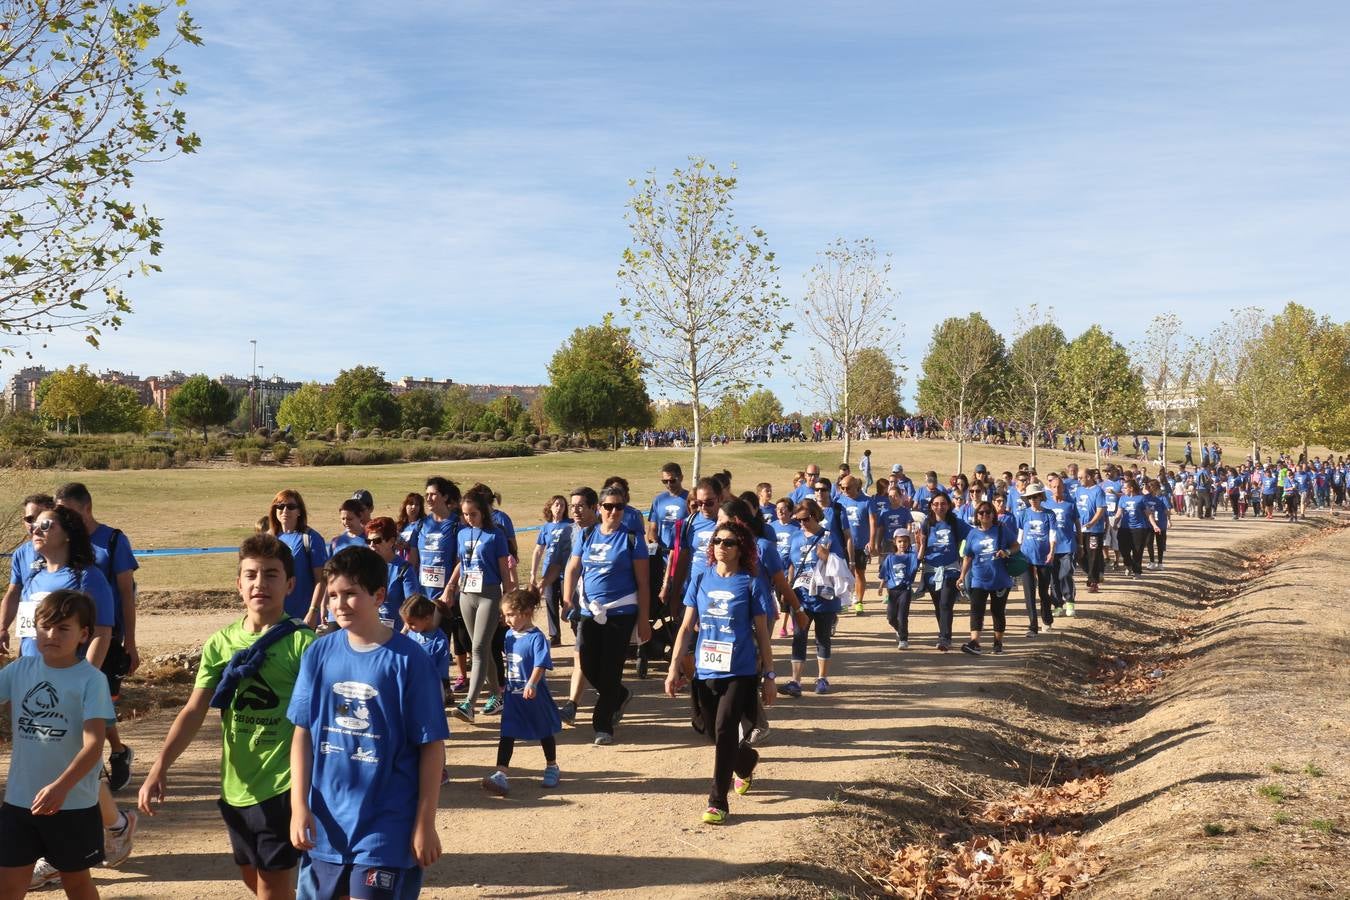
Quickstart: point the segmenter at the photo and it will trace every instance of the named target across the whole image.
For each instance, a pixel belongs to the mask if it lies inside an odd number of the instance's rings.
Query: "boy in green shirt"
[[[285,716],[303,654],[315,637],[313,631],[285,615],[284,602],[294,585],[294,560],[287,546],[265,532],[246,539],[239,549],[238,589],[245,608],[245,617],[213,634],[204,644],[199,670],[192,695],[171,726],[162,749],[139,792],[139,809],[151,816],[166,795],[168,770],[195,738],[211,707],[221,708],[222,739],[220,808],[245,885],[259,898],[293,898],[293,872],[300,856],[290,843],[290,746],[294,727]]]

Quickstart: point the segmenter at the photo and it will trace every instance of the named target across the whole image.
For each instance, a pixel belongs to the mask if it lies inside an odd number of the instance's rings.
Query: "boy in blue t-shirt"
[[[13,746],[3,805],[0,809],[0,866],[6,891],[20,897],[29,884],[35,863],[42,857],[55,869],[68,896],[97,896],[89,869],[105,859],[103,821],[99,806],[99,772],[107,723],[115,717],[106,677],[79,654],[79,647],[90,640],[94,626],[93,601],[78,591],[56,589],[39,601],[34,614],[39,656],[23,656],[0,670],[0,703],[10,703]]]
[[[324,568],[329,604],[341,629],[316,641],[304,655],[287,715],[296,727],[292,743],[291,840],[303,853],[297,894],[301,898],[351,897],[372,900],[399,900],[419,896],[424,869],[440,857],[441,845],[434,826],[448,728],[431,659],[413,640],[381,623],[379,613],[387,578],[387,566],[377,553],[365,547],[348,547],[329,560]]]

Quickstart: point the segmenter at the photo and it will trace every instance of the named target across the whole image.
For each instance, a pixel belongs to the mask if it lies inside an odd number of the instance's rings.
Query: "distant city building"
[[[39,383],[53,373],[44,367],[35,366],[21,369],[9,379],[5,392],[6,410],[31,412],[36,410],[36,391]]]

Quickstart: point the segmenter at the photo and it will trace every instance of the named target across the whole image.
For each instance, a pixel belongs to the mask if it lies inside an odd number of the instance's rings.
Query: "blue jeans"
[[[831,633],[839,614],[834,612],[804,610],[809,620],[808,629],[814,628],[816,653],[817,659],[827,660],[831,657],[832,643]],[[793,632],[791,658],[793,662],[806,662],[807,629],[799,629]]]

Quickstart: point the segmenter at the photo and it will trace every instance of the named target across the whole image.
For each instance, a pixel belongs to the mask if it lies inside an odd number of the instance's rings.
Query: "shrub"
[[[351,432],[350,438],[354,440],[358,440],[366,438],[367,432],[360,429],[356,429]]]
[[[501,429],[497,429],[493,434],[493,439],[498,442],[505,441],[508,436],[506,432]]]
[[[413,440],[417,434],[411,429],[406,429],[402,431],[401,436],[403,440]]]
[[[274,461],[279,464],[284,464],[287,460],[291,453],[291,448],[286,443],[278,443],[272,447],[272,456]]]
[[[84,469],[101,470],[108,469],[110,460],[107,453],[83,453],[79,459],[79,466]]]
[[[417,437],[420,439],[430,438],[432,434],[432,430],[428,427],[424,426],[417,430]]]
[[[249,450],[247,447],[239,446],[234,449],[233,454],[234,460],[238,463],[243,464],[247,463]]]
[[[384,436],[383,431],[377,427],[370,429],[369,433],[369,437],[374,438],[383,438]]]
[[[329,428],[323,432],[322,439],[326,441],[334,441],[338,435],[334,428]]]
[[[547,438],[539,438],[534,446],[535,451],[546,452],[551,449],[550,443]]]
[[[256,465],[261,462],[262,454],[261,450],[251,448],[246,450],[246,461],[248,465]]]
[[[471,443],[478,443],[478,437],[477,433],[467,433],[465,436],[465,440]]]
[[[118,456],[113,456],[108,461],[108,469],[111,471],[118,471],[123,470],[129,467],[128,459]]]
[[[257,437],[265,439],[270,438],[271,432],[269,428],[264,426],[258,428],[253,432]]]
[[[455,439],[455,433],[446,431],[439,436],[444,441],[451,441]]]
[[[305,435],[305,439],[310,441],[319,440],[321,436],[319,432],[315,431],[307,431]]]
[[[418,440],[425,442],[429,442],[433,440],[433,435],[429,433],[425,434],[418,434]]]
[[[175,465],[184,465],[191,459],[191,455],[185,449],[179,449],[174,451],[173,456],[173,461]]]

